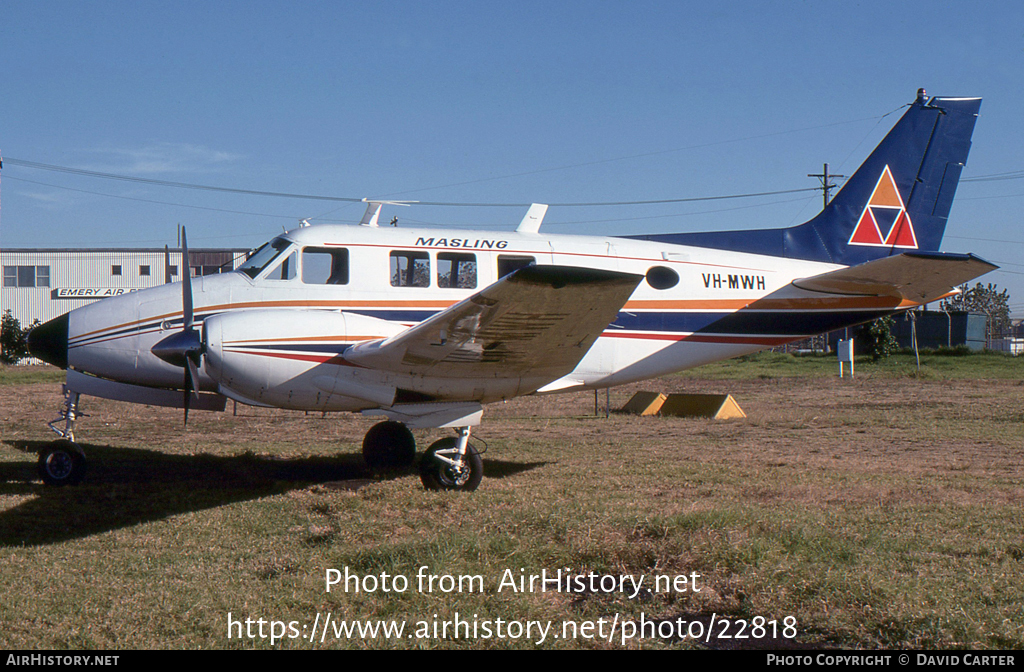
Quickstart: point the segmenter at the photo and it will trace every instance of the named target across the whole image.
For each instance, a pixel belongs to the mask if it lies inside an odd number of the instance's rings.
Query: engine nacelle
[[[203,327],[205,350],[203,361],[204,372],[217,383],[219,393],[244,403],[308,410],[354,410],[392,404],[396,390],[380,373],[372,371],[354,371],[342,354],[355,343],[389,337],[402,331],[405,327],[386,321],[351,313],[303,310],[266,310],[226,313],[206,318]],[[349,374],[340,378],[342,369]]]

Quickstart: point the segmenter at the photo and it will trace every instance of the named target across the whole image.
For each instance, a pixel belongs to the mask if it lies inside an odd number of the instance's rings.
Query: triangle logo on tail
[[[888,165],[886,165],[859,219],[848,244],[852,245],[917,249],[918,246],[913,226]]]

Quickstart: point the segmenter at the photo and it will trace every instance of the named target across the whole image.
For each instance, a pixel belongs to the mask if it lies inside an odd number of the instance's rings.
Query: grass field
[[[0,643],[9,648],[647,648],[1023,648],[1024,640],[1024,357],[924,355],[920,373],[911,354],[857,366],[857,378],[840,380],[835,359],[768,354],[714,365],[610,392],[613,409],[638,390],[732,393],[749,417],[739,421],[594,415],[594,394],[525,398],[488,407],[473,440],[485,452],[486,479],[476,493],[427,493],[413,473],[378,479],[365,471],[358,450],[371,418],[239,408],[237,415],[194,412],[183,430],[180,411],[85,399],[77,437],[91,459],[85,483],[75,488],[45,489],[35,474],[35,452],[53,437],[44,424],[58,415],[61,374],[43,367],[0,369]],[[659,577],[688,579],[652,592],[586,590],[513,592],[501,578],[567,569],[575,575],[644,578],[646,589]],[[403,636],[365,638],[309,634],[330,618],[404,622]],[[437,577],[432,592],[418,589],[417,575],[481,578],[459,592]],[[324,587],[330,568],[364,578],[360,591]],[[410,581],[405,592],[383,591],[382,573]],[[477,632],[434,632],[457,615]],[[680,623],[713,637],[681,637],[664,625]],[[244,619],[265,619],[263,637],[247,637]],[[448,430],[416,432],[421,449]],[[654,620],[645,639],[624,635]],[[539,624],[518,634],[510,623]],[[228,616],[243,624],[230,631]]]

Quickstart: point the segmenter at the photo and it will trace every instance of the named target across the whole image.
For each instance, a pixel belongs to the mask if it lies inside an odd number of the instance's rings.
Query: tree
[[[970,289],[966,284],[958,288],[961,293],[942,301],[941,306],[944,311],[962,311],[980,313],[987,315],[986,336],[986,342],[990,344],[992,339],[1001,338],[1011,333],[1011,326],[1008,290],[999,291],[997,286],[992,283],[984,285],[980,282]]]
[[[877,319],[861,327],[857,339],[866,353],[875,361],[882,359],[898,351],[900,346],[892,331],[895,325],[892,316],[886,316]]]
[[[19,321],[7,309],[0,320],[0,362],[7,364],[13,364],[28,356],[27,341],[27,330],[22,329]]]

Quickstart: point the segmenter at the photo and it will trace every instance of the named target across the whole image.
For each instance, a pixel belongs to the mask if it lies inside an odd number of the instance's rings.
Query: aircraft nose
[[[67,313],[61,316],[48,321],[30,331],[27,340],[28,351],[35,357],[55,366],[66,369],[68,365],[68,332],[69,318]]]

